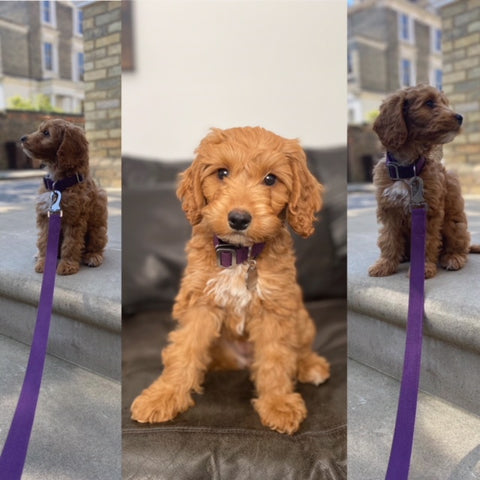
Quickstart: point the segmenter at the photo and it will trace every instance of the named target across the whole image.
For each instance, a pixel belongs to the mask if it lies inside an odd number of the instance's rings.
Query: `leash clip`
[[[411,208],[421,208],[425,207],[426,203],[424,198],[423,181],[421,177],[415,176],[409,181],[409,183],[411,190]]]
[[[56,190],[53,190],[50,195],[51,205],[48,211],[48,216],[49,218],[52,214],[55,215],[59,215],[61,218],[63,215],[63,213],[60,207],[61,197],[62,196],[60,191]]]
[[[411,209],[421,208],[425,208],[426,204],[424,197],[423,182],[422,178],[417,175],[416,163],[413,167],[414,176],[410,179],[409,183],[411,190]]]

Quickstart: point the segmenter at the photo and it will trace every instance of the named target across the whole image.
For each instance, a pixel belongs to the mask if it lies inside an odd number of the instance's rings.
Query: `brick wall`
[[[447,167],[458,172],[465,193],[480,193],[480,3],[476,0],[458,0],[440,9],[443,25],[443,51],[444,91],[448,96],[454,109],[464,116],[464,122],[463,133],[456,138],[453,143],[446,145],[444,149],[445,160]]]
[[[90,161],[92,173],[103,186],[121,187],[121,1],[96,1],[84,7],[85,98],[85,126],[90,146]]]

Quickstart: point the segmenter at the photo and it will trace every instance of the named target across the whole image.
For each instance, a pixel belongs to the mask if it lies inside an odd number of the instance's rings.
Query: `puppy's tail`
[[[474,244],[469,247],[469,253],[480,253],[480,245]]]

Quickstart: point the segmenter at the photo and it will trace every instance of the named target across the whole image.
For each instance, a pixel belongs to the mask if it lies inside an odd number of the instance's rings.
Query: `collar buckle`
[[[239,249],[232,245],[224,244],[220,244],[215,247],[217,258],[217,265],[226,268],[231,268],[237,265],[237,250]]]
[[[396,180],[400,180],[403,178],[400,176],[399,165],[396,163],[388,163],[387,166],[391,180],[398,181]]]

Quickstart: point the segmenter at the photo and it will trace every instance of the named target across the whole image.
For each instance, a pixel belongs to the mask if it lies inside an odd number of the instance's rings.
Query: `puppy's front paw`
[[[280,395],[265,395],[253,401],[254,408],[259,415],[263,425],[282,433],[292,434],[297,431],[302,421],[306,418],[307,410],[304,402],[300,394],[295,393]]]
[[[82,262],[86,265],[90,267],[95,267],[100,266],[103,262],[103,255],[98,253],[97,254],[93,253],[89,253],[91,254],[85,254],[83,258],[82,257]]]
[[[303,383],[310,383],[317,386],[325,382],[330,376],[330,364],[326,359],[312,352],[309,356],[299,361],[298,370],[298,380]]]
[[[131,406],[131,418],[140,423],[156,423],[165,422],[173,419],[178,414],[193,406],[194,402],[190,394],[178,392],[171,388],[165,386],[161,387],[152,387],[143,391],[134,401]]]
[[[467,261],[467,254],[451,253],[449,254],[445,254],[441,256],[440,260],[440,264],[444,269],[453,271],[458,270],[464,267]]]
[[[74,261],[64,260],[62,259],[59,263],[57,267],[57,274],[62,275],[69,275],[74,274],[78,272],[80,267],[79,263]]]
[[[437,271],[437,266],[435,263],[431,262],[426,262],[425,267],[425,279],[433,278],[436,275]]]
[[[368,271],[369,275],[375,277],[379,277],[388,276],[396,273],[398,265],[396,262],[393,262],[384,258],[380,258],[374,265],[370,267]]]
[[[35,271],[38,273],[42,273],[44,272],[45,262],[45,258],[39,257],[37,260],[35,267]]]

